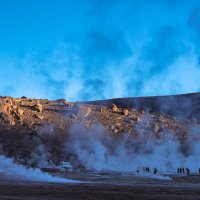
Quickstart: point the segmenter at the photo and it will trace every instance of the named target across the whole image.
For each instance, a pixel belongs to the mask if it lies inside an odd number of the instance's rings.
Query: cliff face
[[[110,135],[118,137],[121,135],[126,134],[133,138],[137,138],[142,133],[149,133],[154,138],[165,137],[165,131],[173,133],[175,137],[184,142],[189,136],[192,127],[199,126],[200,120],[200,93],[190,94],[173,96],[153,97],[131,98],[113,99],[107,100],[75,103],[69,102],[63,99],[52,101],[46,99],[42,100],[23,98],[0,97],[0,143],[3,154],[9,157],[13,157],[18,162],[31,166],[38,165],[36,157],[44,151],[46,156],[54,163],[57,163],[61,160],[69,159],[70,155],[66,154],[65,141],[68,140],[69,134],[74,126],[79,126],[88,131],[93,130],[97,127],[101,127],[104,131]]]

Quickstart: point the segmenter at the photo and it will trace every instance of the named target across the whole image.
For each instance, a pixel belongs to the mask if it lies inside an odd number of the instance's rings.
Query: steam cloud
[[[138,166],[141,169],[147,166],[152,169],[155,167],[161,172],[171,171],[175,172],[178,167],[188,167],[192,172],[197,172],[200,166],[199,158],[200,154],[199,152],[200,140],[198,133],[200,129],[197,127],[192,129],[190,136],[185,143],[183,143],[175,137],[174,133],[164,130],[160,133],[160,137],[158,138],[153,137],[151,132],[140,132],[139,137],[135,138],[128,134],[117,136],[113,136],[109,134],[106,134],[105,130],[101,127],[97,127],[92,130],[87,130],[82,127],[75,125],[71,131],[69,140],[66,143],[66,152],[76,157],[79,162],[87,169],[94,170],[99,170],[129,172],[135,172]]]
[[[57,98],[64,97],[70,100],[85,100],[132,96],[158,95],[191,92],[196,92],[200,90],[199,79],[200,74],[199,55],[199,12],[200,1],[187,2],[183,0],[165,0],[159,1],[153,0],[147,1],[143,0],[139,2],[135,0],[129,1],[130,0],[110,2],[112,1],[84,1],[83,5],[74,13],[79,13],[81,22],[74,17],[76,24],[72,27],[66,24],[69,34],[61,38],[57,45],[48,47],[48,51],[39,49],[30,52],[26,51],[20,54],[8,54],[0,55],[0,68],[5,73],[0,73],[0,94],[4,95],[19,96],[25,95],[30,97],[47,98]]]
[[[73,181],[73,180],[56,177],[53,176],[43,172],[38,168],[35,169],[31,168],[28,169],[24,166],[17,164],[10,158],[6,158],[5,156],[1,155],[0,156],[0,176],[4,176],[8,179],[15,180],[34,181],[41,182],[68,183],[75,183],[79,181]]]

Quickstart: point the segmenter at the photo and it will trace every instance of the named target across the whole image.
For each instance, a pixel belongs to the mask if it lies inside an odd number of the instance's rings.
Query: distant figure
[[[139,167],[137,167],[137,171],[135,172],[139,173]]]
[[[199,169],[199,176],[200,174],[200,167]]]
[[[190,171],[187,167],[186,169],[187,174],[189,177]]]
[[[157,169],[155,167],[154,169],[154,174],[158,173],[157,172]]]
[[[150,172],[150,171],[149,167],[146,167],[146,171],[149,172]]]
[[[177,173],[180,173],[180,168],[177,168]]]
[[[179,168],[179,173],[182,173],[182,168]]]
[[[182,169],[183,175],[185,173],[185,169],[183,167]]]

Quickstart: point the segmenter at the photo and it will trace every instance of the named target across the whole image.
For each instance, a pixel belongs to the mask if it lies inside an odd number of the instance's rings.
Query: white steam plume
[[[71,130],[69,139],[66,143],[66,153],[76,156],[78,161],[79,162],[88,169],[115,171],[120,171],[124,172],[127,171],[131,172],[136,171],[137,167],[141,168],[144,167],[157,168],[159,172],[174,171],[180,167],[186,168],[187,166],[192,172],[197,172],[200,166],[199,156],[200,158],[200,138],[191,139],[189,138],[185,147],[185,153],[181,150],[182,144],[174,135],[175,134],[168,131],[162,131],[160,134],[160,138],[154,138],[150,132],[141,134],[137,139],[128,134],[124,134],[120,136],[114,136],[107,134],[103,128],[97,127],[92,130],[87,130],[82,127],[75,125]],[[193,134],[191,131],[191,138],[193,138]]]
[[[10,158],[6,158],[5,156],[1,155],[0,156],[0,176],[4,176],[9,180],[29,181],[40,182],[44,182],[63,183],[77,183],[78,181],[57,177],[55,177],[47,173],[42,172],[40,169],[36,168],[37,169],[29,168],[25,168],[25,166],[20,165],[16,163]]]

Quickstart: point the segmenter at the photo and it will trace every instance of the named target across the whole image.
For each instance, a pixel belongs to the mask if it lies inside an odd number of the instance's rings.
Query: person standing
[[[186,169],[187,174],[189,177],[190,171],[187,167]]]

